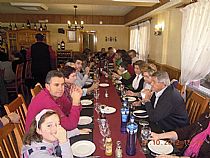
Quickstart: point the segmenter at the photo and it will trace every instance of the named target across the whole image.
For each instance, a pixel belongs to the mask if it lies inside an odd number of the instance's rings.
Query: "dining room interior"
[[[0,132],[0,157],[7,158],[33,156],[37,149],[31,152],[30,149],[35,149],[33,145],[41,142],[35,142],[29,132],[34,124],[32,116],[36,123],[35,128],[38,132],[50,117],[59,116],[59,125],[53,120],[59,135],[55,135],[62,157],[81,157],[85,158],[112,157],[145,157],[150,158],[158,156],[161,158],[162,154],[176,156],[203,156],[203,149],[210,144],[209,135],[201,142],[206,144],[195,154],[191,143],[200,136],[199,128],[195,125],[201,118],[205,120],[201,124],[206,131],[210,128],[205,121],[209,122],[210,74],[210,66],[208,60],[210,47],[209,43],[210,27],[210,0],[68,0],[35,0],[1,0],[0,5]],[[161,95],[181,106],[172,110],[168,103],[161,100]],[[52,83],[61,84],[60,92],[53,93]],[[39,132],[43,142],[51,138],[48,134]],[[3,132],[7,130],[18,143],[14,145],[9,138],[10,134],[6,135]],[[176,91],[170,95],[164,94],[171,88]],[[187,129],[192,129],[188,137],[183,137]],[[63,143],[64,139],[60,136],[67,134],[64,144],[68,142],[64,149]],[[162,107],[162,112],[157,111],[161,103],[167,108]],[[46,43],[39,48],[34,45],[38,43]],[[42,150],[38,150],[38,156],[41,155]],[[136,57],[131,56],[133,50]],[[177,96],[177,101],[171,98]],[[43,113],[42,109],[49,109]],[[21,124],[16,123],[18,118]],[[48,53],[44,56],[46,48]],[[171,110],[170,115],[165,114]],[[33,54],[37,51],[37,57]],[[182,131],[183,126],[187,128]],[[40,105],[35,107],[35,103]],[[15,112],[18,116],[13,116]]]

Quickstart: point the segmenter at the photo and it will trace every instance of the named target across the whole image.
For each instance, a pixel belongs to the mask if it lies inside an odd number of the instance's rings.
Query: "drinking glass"
[[[150,138],[151,134],[151,128],[147,125],[146,125],[142,127],[141,130],[141,142],[142,150],[144,154],[148,154],[149,152],[149,151],[147,147],[148,139]]]
[[[100,96],[99,91],[97,88],[94,92],[94,97],[97,101],[99,98],[99,94]]]
[[[101,148],[104,149],[105,149],[105,143],[106,137],[110,136],[111,132],[109,127],[108,120],[104,119],[98,119],[100,133],[102,136],[103,137],[101,141],[100,141],[102,145]]]

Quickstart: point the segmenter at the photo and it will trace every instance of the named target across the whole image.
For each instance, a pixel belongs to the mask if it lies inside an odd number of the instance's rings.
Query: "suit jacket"
[[[132,88],[130,88],[131,91],[136,92],[140,92],[143,88],[144,82],[144,78],[142,77],[140,81],[137,89],[136,90],[132,87],[132,83],[136,76],[136,74],[132,75],[130,79],[126,80],[127,79],[121,79],[123,85],[124,84],[126,86],[131,85]]]
[[[187,110],[186,112],[186,107],[183,99],[178,91],[171,85],[169,85],[165,90],[158,100],[155,109],[154,106],[154,101],[151,100],[151,102],[146,102],[145,105],[146,110],[149,116],[150,121],[157,123],[159,127],[163,130],[168,131],[175,130],[175,129],[183,127],[189,124]]]

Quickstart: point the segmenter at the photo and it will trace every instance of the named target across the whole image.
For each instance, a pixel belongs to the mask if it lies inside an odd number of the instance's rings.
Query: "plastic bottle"
[[[115,158],[122,158],[122,152],[121,141],[117,141],[116,144],[115,154]]]
[[[112,156],[112,141],[111,137],[107,137],[106,140],[105,153],[106,156]]]
[[[136,144],[137,134],[138,128],[138,124],[134,122],[134,118],[135,117],[131,116],[130,121],[127,125],[127,138],[126,147],[126,151],[127,155],[134,156],[136,153]]]

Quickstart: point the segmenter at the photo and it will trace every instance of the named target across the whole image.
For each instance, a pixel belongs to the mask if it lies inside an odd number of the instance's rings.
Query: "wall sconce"
[[[163,24],[158,24],[156,25],[155,26],[154,35],[159,36],[162,34],[163,28]]]

